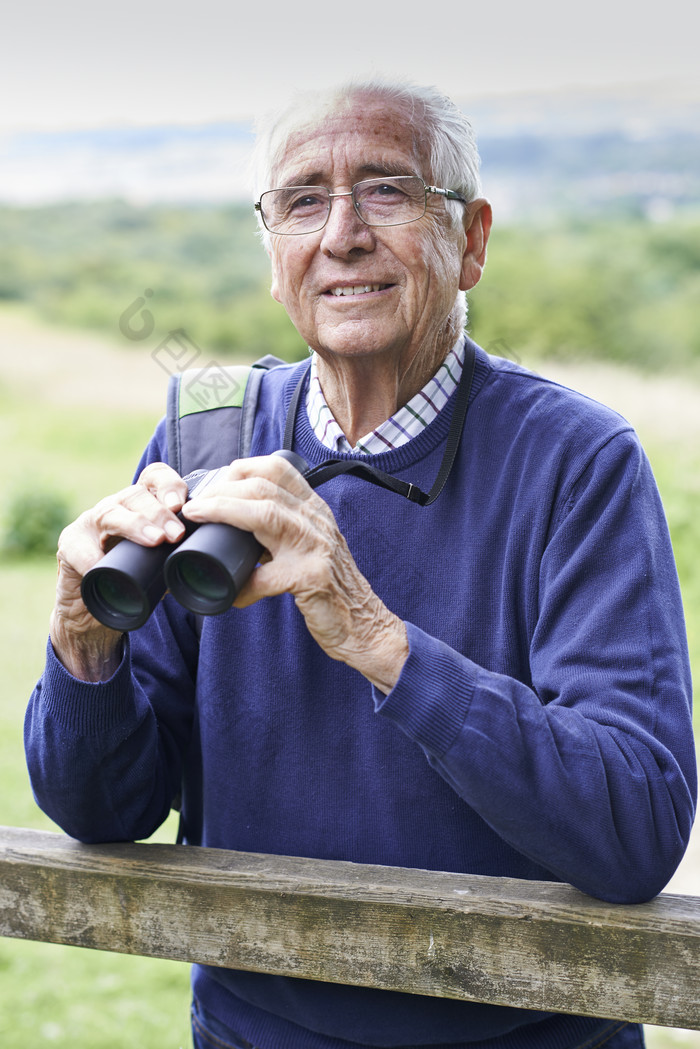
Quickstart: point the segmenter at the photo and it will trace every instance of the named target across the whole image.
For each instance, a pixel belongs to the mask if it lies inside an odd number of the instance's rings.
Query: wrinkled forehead
[[[398,104],[388,105],[380,100],[369,98],[356,98],[340,104],[290,128],[275,150],[271,171],[272,185],[309,184],[330,181],[339,166],[360,178],[392,173],[398,174],[415,173],[429,177],[429,151],[423,140],[427,137],[408,118],[404,108]]]

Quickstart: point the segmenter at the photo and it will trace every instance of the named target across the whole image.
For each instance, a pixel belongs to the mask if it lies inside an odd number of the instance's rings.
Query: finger
[[[136,493],[131,497],[127,497],[124,502],[110,502],[99,505],[95,511],[94,525],[100,546],[103,552],[111,546],[115,538],[126,538],[146,546],[154,546],[164,542],[176,542],[184,536],[185,525],[152,496],[145,498]]]
[[[267,503],[277,506],[284,506],[295,509],[302,505],[306,497],[305,491],[303,497],[278,484],[274,480],[258,475],[241,478],[231,478],[225,472],[200,492],[195,492],[193,497],[182,510],[186,516],[198,519],[202,514],[207,513],[216,506],[224,506],[227,501],[248,502],[261,505]]]
[[[149,546],[165,541],[177,541],[184,533],[184,526],[176,514],[187,494],[187,485],[168,465],[157,463],[146,468],[136,483],[121,491],[100,501],[88,517],[92,517],[103,550],[107,549],[114,537],[125,537]]]
[[[304,478],[303,474],[291,463],[280,455],[270,455],[244,458],[236,460],[222,472],[229,480],[238,480],[257,477],[265,478],[281,488],[303,499],[307,498],[312,490]]]
[[[276,530],[280,507],[284,506],[294,510],[314,494],[299,471],[288,461],[277,455],[272,455],[236,460],[228,467],[221,468],[213,481],[183,507],[183,516],[196,523],[211,521],[228,523],[254,532],[259,540],[265,544],[265,539],[257,530],[262,529],[266,537]],[[244,503],[256,504],[263,509],[255,510]]]
[[[285,548],[290,552],[312,551],[325,546],[328,535],[336,529],[332,513],[325,503],[311,491],[311,498],[303,501],[280,488],[272,488],[272,496],[261,498],[251,497],[248,482],[240,482],[187,503],[183,509],[183,516],[195,523],[216,522],[226,523],[253,533],[259,542],[275,557]],[[261,484],[269,484],[263,479],[251,479],[254,492],[259,493]],[[241,491],[247,491],[248,497],[241,497]]]
[[[264,554],[261,558],[260,562],[240,589],[234,602],[234,607],[245,608],[264,598],[276,596],[293,591],[296,580],[288,564],[282,565],[277,561],[270,558],[269,554]]]
[[[150,463],[143,471],[138,478],[137,486],[142,486],[146,489],[160,502],[169,509],[178,512],[187,499],[188,493],[187,484],[174,469],[162,462]]]
[[[277,596],[278,594],[284,592],[269,587],[264,575],[261,576],[262,565],[259,565],[240,589],[237,594],[232,607],[243,609],[248,607],[265,597]]]

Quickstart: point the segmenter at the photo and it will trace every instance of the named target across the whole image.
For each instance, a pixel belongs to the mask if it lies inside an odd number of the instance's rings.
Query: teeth
[[[377,291],[381,290],[385,286],[381,284],[361,285],[336,287],[330,289],[330,294],[337,296],[349,296]]]

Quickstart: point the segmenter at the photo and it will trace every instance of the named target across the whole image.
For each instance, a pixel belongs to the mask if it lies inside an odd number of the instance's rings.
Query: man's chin
[[[347,321],[342,324],[324,328],[319,331],[317,339],[308,343],[315,348],[321,357],[363,358],[392,356],[401,357],[404,349],[404,341],[396,331],[390,333],[378,329],[364,320]]]

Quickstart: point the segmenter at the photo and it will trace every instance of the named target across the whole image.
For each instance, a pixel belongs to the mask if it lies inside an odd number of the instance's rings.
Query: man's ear
[[[465,224],[466,242],[462,262],[459,289],[467,292],[476,285],[481,277],[486,261],[487,245],[492,224],[492,209],[489,201],[484,198],[478,198],[465,207]]]

